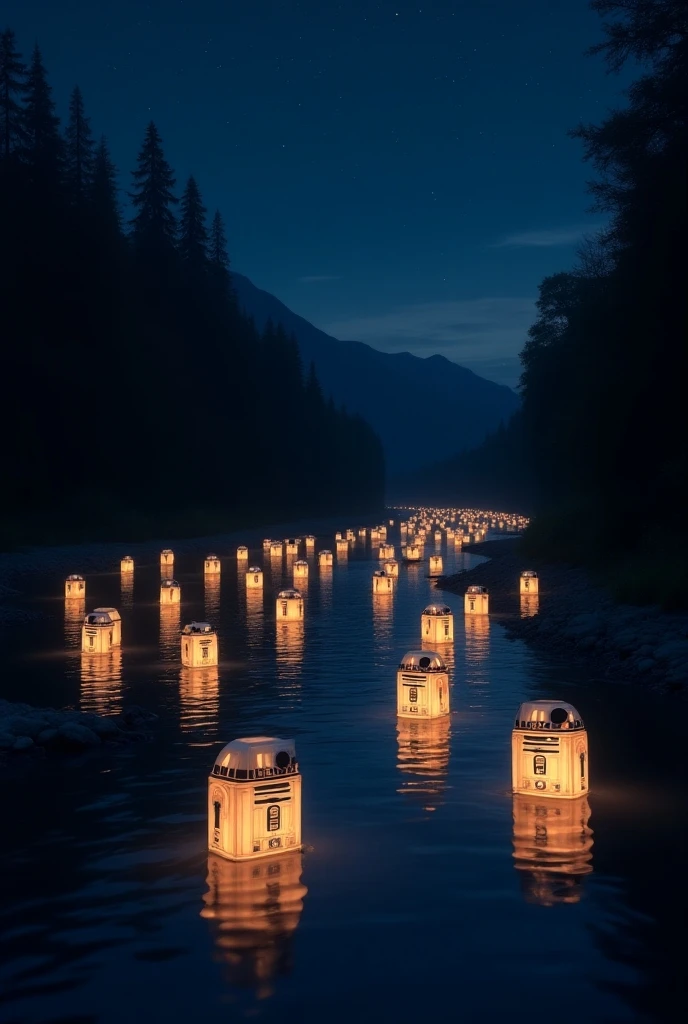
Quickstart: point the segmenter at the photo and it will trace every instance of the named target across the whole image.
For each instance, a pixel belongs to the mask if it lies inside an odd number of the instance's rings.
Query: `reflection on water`
[[[333,583],[333,566],[319,565],[319,572],[320,602],[321,609],[325,612],[330,612],[332,607]]]
[[[590,810],[588,797],[573,799],[537,798],[517,794],[513,798],[514,831],[513,836],[515,868],[519,871],[523,893],[527,901],[544,906],[552,906],[558,903],[576,903],[581,899],[584,876],[592,872],[592,831],[589,826]]]
[[[372,599],[373,631],[376,647],[378,649],[390,650],[393,645],[393,620],[394,594],[373,594]]]
[[[179,662],[180,658],[181,609],[179,603],[160,605],[160,651],[162,660]]]
[[[535,616],[539,611],[539,595],[521,594],[520,597],[520,613],[522,618]]]
[[[261,649],[263,641],[265,617],[264,610],[264,594],[263,590],[248,589],[245,594],[246,610],[246,626],[248,646],[253,649]]]
[[[397,732],[398,754],[397,767],[404,777],[397,791],[420,801],[425,811],[432,812],[444,802],[442,796],[446,787],[450,755],[451,719],[449,715],[425,721],[399,718],[397,722]]]
[[[284,621],[276,620],[276,643],[277,677],[282,682],[293,682],[301,678],[305,635],[305,625],[303,620],[296,620]],[[279,688],[282,696],[285,692],[285,687]]]
[[[65,644],[67,648],[81,648],[81,631],[85,616],[85,599],[66,599],[64,611],[64,628]]]
[[[221,578],[220,574],[206,574],[204,582],[204,610],[205,620],[213,625],[218,625],[220,614]],[[241,571],[238,573],[240,585],[245,589],[244,575]]]
[[[122,709],[122,647],[114,647],[108,653],[97,654],[81,652],[80,673],[81,682],[80,691],[80,707],[82,711],[96,713],[100,715],[110,715],[119,714]]]
[[[120,598],[120,602],[123,607],[130,607],[133,605],[134,585],[134,574],[130,572],[128,573],[122,573],[121,577]]]
[[[465,627],[465,658],[467,670],[471,668],[471,678],[478,681],[485,673],[480,671],[484,666],[490,652],[490,621],[488,615],[466,615],[464,619]]]
[[[181,668],[179,676],[180,728],[187,738],[197,742],[214,741],[217,737],[219,713],[219,670],[217,665],[205,668]]]
[[[211,922],[217,957],[227,967],[227,979],[231,985],[252,990],[258,999],[269,998],[274,992],[273,980],[292,971],[292,937],[299,924],[307,889],[301,882],[303,856],[298,852],[246,862],[232,862],[211,854],[208,858],[207,892],[203,897],[205,905],[200,915]]]

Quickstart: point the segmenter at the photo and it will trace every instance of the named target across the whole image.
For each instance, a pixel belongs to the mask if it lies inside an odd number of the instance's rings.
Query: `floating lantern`
[[[432,603],[423,610],[421,617],[421,636],[423,641],[434,643],[442,643],[454,641],[454,627],[453,614],[448,606],[440,604]]]
[[[295,560],[293,567],[293,576],[294,580],[305,580],[308,578],[309,570],[309,566],[307,560]]]
[[[384,525],[380,525],[377,529],[378,538],[382,542],[386,541],[387,537],[387,527]]]
[[[97,607],[93,612],[98,614],[103,613],[108,615],[111,621],[113,629],[113,635],[112,646],[120,646],[122,641],[121,624],[121,616],[118,610],[113,607]]]
[[[364,527],[358,529],[358,537],[361,539],[365,539],[367,535],[367,529]]]
[[[133,573],[135,565],[134,560],[130,555],[125,555],[121,560],[120,565],[120,569],[122,574]]]
[[[163,549],[160,554],[160,564],[162,569],[172,568],[174,564],[174,552],[170,549]]]
[[[85,600],[85,593],[86,591],[84,578],[80,575],[76,574],[72,574],[67,577],[65,581],[65,598],[71,600],[75,599],[80,600]]]
[[[401,549],[403,562],[419,562],[421,559],[421,547],[415,543],[413,544],[408,544]]]
[[[489,611],[489,595],[486,587],[472,585],[467,588],[464,601],[464,611],[466,615],[487,615]]]
[[[442,539],[442,533],[440,529],[434,531],[434,539],[436,543],[441,543]]]
[[[208,622],[193,622],[184,627],[181,634],[181,657],[182,665],[188,668],[205,668],[218,665],[218,641],[217,634]]]
[[[446,666],[439,654],[431,651],[411,651],[406,654],[400,663],[397,675],[397,715],[401,717],[416,718],[436,718],[449,714],[449,679]]]
[[[346,540],[350,543],[356,542],[355,541],[355,534],[353,530],[348,529],[345,534]]]
[[[291,538],[293,539],[287,539],[285,543],[286,547],[286,556],[296,556],[298,553],[298,548],[299,544],[297,539]]]
[[[248,559],[249,552],[248,547],[244,545],[240,545],[237,549],[236,556],[238,561],[243,561]]]
[[[582,879],[592,872],[593,833],[589,826],[590,808],[586,795],[576,800],[556,799],[544,799],[534,793],[529,796],[517,795],[513,796],[513,822],[514,867],[519,871],[526,901],[543,906],[579,902],[582,894]]]
[[[388,521],[388,525],[391,527],[395,526],[394,525],[394,521],[393,519],[389,519]]]
[[[278,621],[287,619],[296,620],[304,619],[304,607],[302,594],[296,589],[289,588],[279,592],[276,602],[276,612]]]
[[[250,737],[232,741],[217,754],[208,783],[208,846],[211,851],[233,861],[250,860],[301,848],[301,781],[293,741],[270,737]]]
[[[246,586],[247,590],[262,590],[263,586],[263,572],[261,567],[255,566],[249,568],[246,574]]]
[[[336,532],[335,535],[335,541],[339,541],[343,539],[343,536],[341,532]]]
[[[530,570],[520,573],[520,595],[539,595],[539,582],[537,573],[533,571]]]
[[[399,574],[399,563],[394,559],[392,558],[385,561],[383,565],[383,569],[386,575],[394,578],[398,578]]]
[[[333,554],[330,550],[324,549],[319,552],[319,565],[321,568],[326,567],[333,567]]]
[[[205,575],[219,575],[221,571],[221,564],[219,558],[214,554],[208,554],[204,562],[204,571]]]
[[[383,571],[377,571],[373,573],[372,582],[373,594],[392,594],[394,589],[394,578],[388,575]]]
[[[441,555],[431,555],[429,558],[429,570],[431,574],[438,574],[442,573],[443,569],[443,561]]]
[[[305,542],[307,550],[313,550],[315,546],[316,538],[314,535],[307,535],[305,538]]]
[[[394,549],[394,545],[385,543],[380,545],[379,550],[379,560],[393,559],[395,553]]]
[[[270,546],[270,553],[271,557],[281,557],[283,553],[283,547],[282,542],[277,541],[273,541]]]
[[[104,611],[94,611],[86,615],[82,626],[81,643],[82,651],[91,654],[107,654],[116,646],[114,640],[114,624],[108,613]]]
[[[176,604],[180,603],[181,597],[181,589],[179,583],[173,579],[168,578],[161,580],[160,591],[160,600],[161,604]]]
[[[584,795],[589,789],[588,738],[582,719],[576,709],[571,704],[555,700],[538,700],[523,703],[518,710],[512,735],[512,792],[545,797],[572,799]]]
[[[336,549],[338,557],[347,557],[349,548],[348,547],[348,542],[344,539],[340,539],[336,541]]]
[[[269,538],[265,538],[263,541],[263,550],[265,551],[269,551],[272,543],[272,540]]]

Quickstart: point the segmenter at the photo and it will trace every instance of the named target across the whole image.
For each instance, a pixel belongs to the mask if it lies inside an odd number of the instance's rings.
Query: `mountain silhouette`
[[[273,295],[258,288],[246,276],[231,272],[240,308],[253,318],[260,331],[270,318],[297,338],[305,371],[313,360],[326,397],[332,396],[338,405],[344,404],[349,412],[361,414],[374,428],[383,442],[389,475],[395,475],[451,457],[461,450],[477,446],[519,407],[519,397],[509,388],[487,380],[439,355],[423,358],[407,353],[392,354],[381,352],[361,342],[335,339],[293,312]],[[285,405],[289,404],[289,395],[284,395]]]

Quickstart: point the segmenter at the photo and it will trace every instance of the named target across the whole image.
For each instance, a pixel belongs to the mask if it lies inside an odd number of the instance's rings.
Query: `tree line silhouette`
[[[232,286],[224,222],[218,210],[209,222],[198,183],[190,176],[179,197],[156,125],[148,124],[132,177],[129,221],[124,223],[116,170],[105,138],[95,139],[79,87],[71,93],[67,123],[62,131],[39,46],[26,66],[10,29],[0,34],[0,332],[3,343],[2,437],[5,496],[0,517],[0,543],[203,533],[243,523],[381,508],[384,494],[384,460],[380,441],[367,423],[324,397],[314,365],[304,374],[296,339],[271,322],[261,334],[238,306]]]
[[[640,73],[627,92],[628,103],[597,125],[580,125],[570,133],[583,142],[584,155],[598,174],[589,187],[597,210],[608,216],[607,228],[581,245],[574,268],[546,277],[540,286],[536,317],[522,352],[521,409],[506,429],[493,436],[477,451],[465,453],[434,471],[453,481],[458,490],[489,492],[497,480],[507,487],[512,504],[537,513],[528,541],[533,551],[597,565],[613,579],[623,597],[676,604],[688,601],[688,562],[683,491],[688,473],[686,379],[686,284],[688,273],[686,238],[688,14],[685,0],[593,0],[590,6],[603,17],[605,39],[588,52],[605,56],[610,72],[617,72],[629,62],[638,62]]]

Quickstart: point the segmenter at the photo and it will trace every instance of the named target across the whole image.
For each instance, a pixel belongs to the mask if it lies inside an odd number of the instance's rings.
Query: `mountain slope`
[[[345,404],[349,411],[359,413],[374,427],[383,442],[389,474],[396,474],[450,457],[462,449],[480,444],[487,433],[493,431],[519,407],[519,398],[510,388],[489,381],[439,355],[423,359],[407,353],[392,354],[380,352],[361,342],[336,340],[294,313],[274,296],[256,287],[243,274],[231,273],[239,304],[261,329],[270,318],[297,337],[305,370],[313,360],[326,396],[332,395],[337,404]]]

